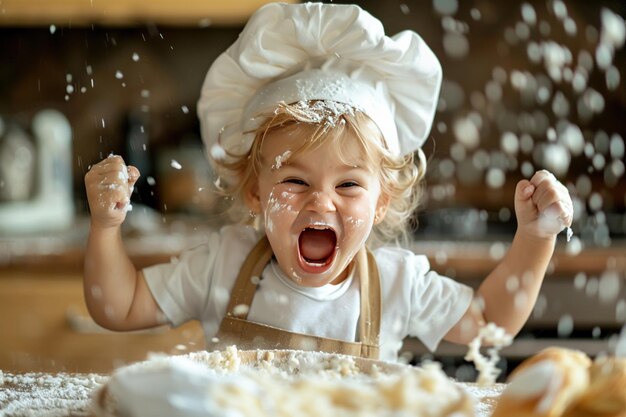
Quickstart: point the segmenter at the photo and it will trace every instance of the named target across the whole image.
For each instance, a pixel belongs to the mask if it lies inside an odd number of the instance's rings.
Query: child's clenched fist
[[[133,166],[127,166],[121,156],[111,155],[90,168],[85,177],[85,183],[92,222],[103,227],[115,227],[121,225],[125,218],[127,212],[131,210],[130,197],[135,183],[140,175],[139,170]]]
[[[551,238],[567,227],[571,226],[573,218],[573,204],[567,188],[555,178],[553,174],[544,169],[535,173],[530,180],[523,180],[518,183],[515,196],[515,207],[518,224],[518,228],[530,236],[541,238]]]

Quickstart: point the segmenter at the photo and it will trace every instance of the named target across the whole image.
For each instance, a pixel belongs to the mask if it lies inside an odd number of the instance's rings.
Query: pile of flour
[[[227,416],[231,417],[259,416],[356,416],[417,415],[430,417],[439,416],[489,416],[504,384],[483,387],[473,384],[456,383],[443,374],[438,363],[427,363],[418,368],[398,364],[361,360],[346,356],[315,352],[289,351],[240,351],[230,348],[220,352],[198,352],[180,356],[155,356],[148,360],[118,369],[111,377],[95,374],[0,373],[0,417],[51,417],[74,416],[118,417],[167,416],[196,417]]]
[[[221,352],[200,352],[182,356],[157,358],[121,369],[115,372],[106,386],[106,395],[101,396],[96,411],[99,416],[162,417],[175,415],[188,417],[235,416],[239,417],[336,416],[379,417],[401,415],[419,415],[424,417],[475,416],[475,404],[470,394],[445,375],[437,363],[430,363],[418,368],[402,365],[363,361],[347,356],[313,352],[291,351],[252,351],[238,352],[234,347]]]

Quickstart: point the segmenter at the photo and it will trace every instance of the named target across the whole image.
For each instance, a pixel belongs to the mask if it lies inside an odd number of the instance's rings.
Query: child
[[[381,23],[357,6],[309,3],[293,5],[272,3],[255,12],[236,42],[216,60],[207,74],[198,107],[203,136],[211,161],[220,173],[225,192],[245,206],[248,224],[229,225],[207,236],[207,243],[183,253],[179,260],[137,271],[124,251],[120,230],[138,170],[114,155],[92,167],[85,178],[91,214],[91,228],[85,260],[85,297],[95,322],[113,330],[133,330],[169,323],[175,325],[194,319],[201,321],[210,349],[220,343],[234,343],[243,348],[285,348],[329,351],[394,361],[405,336],[416,336],[433,351],[442,339],[467,344],[485,322],[494,322],[515,335],[530,314],[555,245],[556,235],[572,222],[572,203],[566,188],[545,170],[519,182],[514,196],[518,227],[509,251],[476,291],[430,270],[426,257],[393,246],[365,249],[373,231],[383,240],[402,233],[419,200],[419,184],[425,169],[425,159],[420,148],[430,131],[441,80],[441,68],[436,58],[416,33],[408,31],[386,38]],[[517,279],[518,291],[507,290],[508,280]]]

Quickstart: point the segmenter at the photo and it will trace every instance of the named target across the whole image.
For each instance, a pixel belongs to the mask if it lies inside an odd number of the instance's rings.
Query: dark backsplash
[[[18,123],[28,130],[33,115],[42,108],[55,108],[67,116],[73,128],[73,165],[75,194],[79,210],[86,211],[82,177],[90,165],[112,152],[122,155],[142,168],[143,178],[151,177],[158,182],[167,170],[163,163],[171,153],[179,156],[182,148],[193,163],[204,164],[192,154],[202,152],[195,107],[201,85],[210,63],[237,37],[241,27],[163,27],[152,24],[127,28],[73,27],[69,25],[54,27],[0,27],[0,116],[4,121]],[[423,225],[444,234],[453,232],[454,220],[477,215],[497,230],[508,232],[515,224],[510,215],[514,183],[522,176],[521,167],[524,161],[533,163],[535,169],[543,168],[528,155],[520,155],[515,163],[507,165],[505,183],[491,189],[485,184],[483,171],[473,180],[461,170],[461,163],[451,158],[451,147],[456,141],[453,129],[454,121],[472,114],[481,116],[480,145],[466,153],[468,160],[483,148],[492,165],[498,160],[502,132],[519,128],[514,115],[542,113],[552,127],[557,120],[549,104],[529,107],[507,81],[503,82],[500,101],[484,106],[486,85],[494,78],[494,68],[502,68],[509,76],[514,69],[534,74],[545,73],[543,66],[529,62],[526,47],[528,41],[507,40],[507,34],[520,20],[521,2],[478,1],[461,3],[453,21],[443,19],[433,8],[433,1],[371,1],[356,1],[382,20],[388,34],[414,28],[440,57],[444,71],[442,102],[425,149],[430,164],[428,200],[423,216]],[[592,118],[583,120],[576,113],[576,97],[570,86],[554,84],[571,104],[569,121],[580,126],[586,142],[593,144],[598,152],[604,138],[597,139],[599,130],[626,139],[626,72],[626,54],[623,48],[615,53],[613,64],[621,73],[621,83],[616,90],[608,91],[603,73],[595,68],[589,75],[588,84],[604,96],[604,110]],[[597,2],[579,1],[566,3],[569,15],[578,27],[576,36],[566,35],[545,1],[531,1],[539,19],[551,24],[550,36],[541,35],[531,28],[531,39],[549,39],[568,46],[573,52],[574,66],[579,50],[595,51],[593,28],[600,29],[600,8],[606,7],[623,17],[626,13],[626,3],[617,0]],[[569,168],[561,178],[575,194],[580,190],[580,176],[585,176],[591,190],[601,196],[613,236],[623,236],[626,225],[624,213],[626,188],[624,176],[615,181],[606,179],[605,169],[592,167],[590,156],[583,154],[572,158]],[[461,31],[469,43],[469,54],[455,58],[443,44],[448,25],[464,21]],[[138,200],[162,211],[164,201],[175,202],[174,198],[144,182],[138,185]],[[586,219],[591,219],[597,212],[584,195],[581,199]],[[545,135],[536,135],[535,146],[547,141]],[[454,171],[450,172],[450,162],[455,162]],[[172,209],[186,210],[184,204]]]

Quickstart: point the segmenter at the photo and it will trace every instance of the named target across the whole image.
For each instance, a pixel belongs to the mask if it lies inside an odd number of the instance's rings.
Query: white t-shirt
[[[379,271],[382,303],[380,349],[380,360],[396,360],[404,338],[408,336],[418,337],[432,352],[451,328],[459,321],[470,305],[473,295],[472,288],[431,271],[427,257],[397,247],[382,247],[373,251]],[[209,346],[223,319],[237,275],[248,254],[261,237],[251,226],[227,226],[209,235],[206,243],[184,252],[178,259],[166,264],[156,265],[143,270],[148,285],[157,302],[170,322],[175,326],[194,319],[200,321]],[[352,342],[356,341],[360,308],[359,281],[351,276],[339,284],[314,288],[300,286],[284,275],[274,259],[265,268],[248,314],[248,320],[269,325],[291,331]]]

